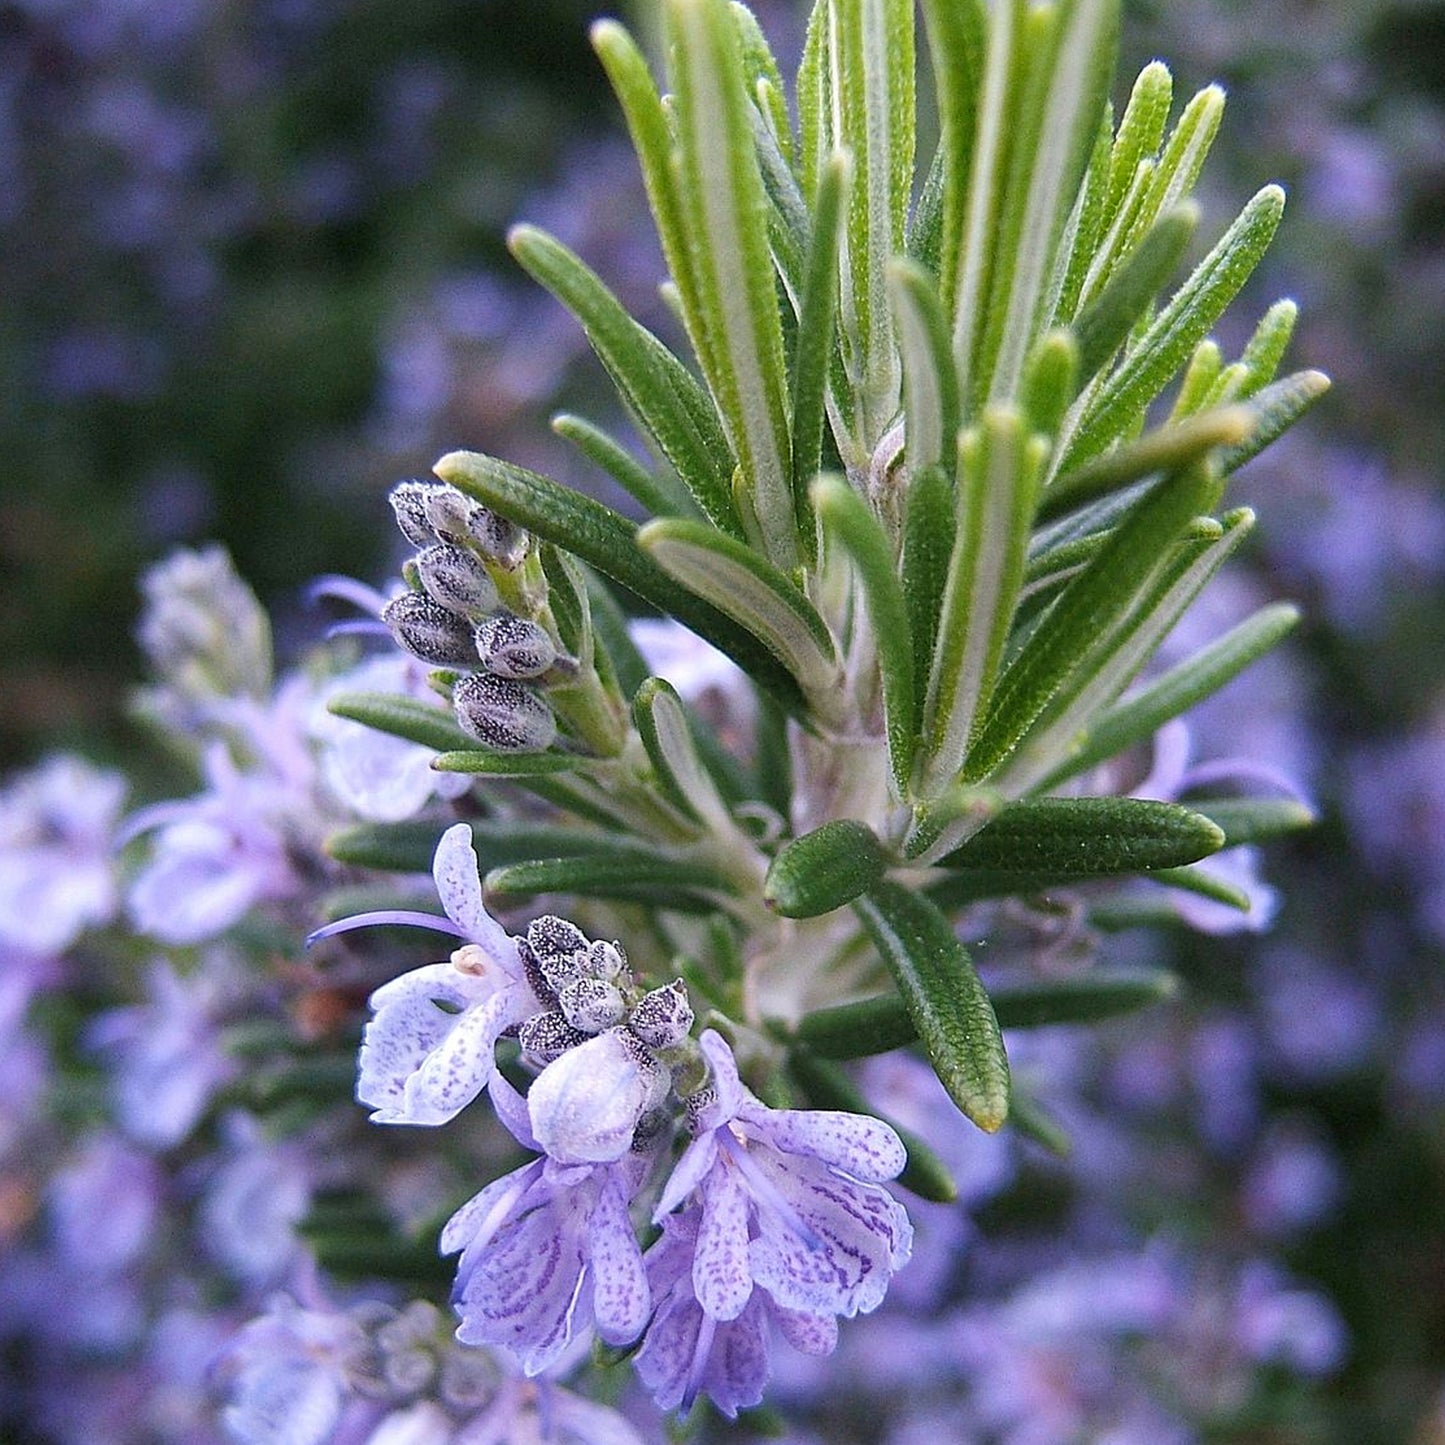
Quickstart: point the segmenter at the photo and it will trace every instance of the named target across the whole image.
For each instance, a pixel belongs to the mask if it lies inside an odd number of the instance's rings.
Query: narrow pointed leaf
[[[1277,644],[1299,622],[1299,611],[1290,604],[1280,603],[1267,606],[1109,710],[1090,725],[1082,741],[1063,766],[1043,780],[1043,787],[1054,786],[1067,776],[1085,771],[1152,735],[1162,726],[1212,695]]]
[[[1192,192],[1219,129],[1225,105],[1225,94],[1218,85],[1209,85],[1195,95],[1187,104],[1165,146],[1154,171],[1150,192],[1141,208],[1138,225],[1141,230]]]
[[[1287,430],[1329,390],[1330,379],[1321,372],[1312,370],[1293,374],[1262,388],[1251,396],[1247,404],[1254,415],[1254,425],[1250,437],[1225,453],[1220,460],[1226,474],[1230,474],[1250,460]]]
[[[1241,355],[1240,361],[1248,369],[1249,379],[1240,393],[1240,399],[1247,398],[1273,381],[1292,337],[1298,314],[1297,303],[1285,298],[1269,308]]]
[[[821,464],[828,378],[834,350],[838,279],[838,245],[845,201],[850,184],[851,168],[847,155],[835,154],[821,170],[816,191],[792,374],[792,449],[794,494],[800,508],[799,533],[807,542],[814,532],[804,505],[808,488]]]
[[[875,834],[864,823],[840,818],[788,843],[775,857],[764,882],[763,895],[766,905],[786,918],[812,918],[828,913],[856,899],[881,878],[889,862]]]
[[[840,667],[831,635],[813,606],[783,574],[749,548],[701,524],[677,520],[660,520],[648,524],[637,533],[637,547],[669,576],[757,637],[810,695],[835,687]]]
[[[720,527],[739,535],[740,529],[727,484],[733,460],[710,400],[685,366],[655,336],[633,318],[594,272],[556,239],[532,226],[517,226],[509,235],[510,249],[520,264],[577,316],[597,354],[631,410],[675,469],[701,509]]]
[[[1057,330],[1044,335],[1027,366],[1022,392],[1022,407],[1027,427],[1032,434],[1052,439],[1058,431],[1070,402],[1077,393],[1081,371],[1078,344],[1072,333],[1066,330]]]
[[[1225,405],[1207,410],[1153,429],[1137,439],[1121,445],[1074,470],[1056,476],[1046,490],[1039,507],[1039,517],[1047,520],[1140,480],[1167,471],[1177,471],[1218,452],[1229,455],[1252,438],[1257,422],[1255,410],[1245,405]]]
[[[477,453],[453,452],[435,465],[436,474],[531,532],[567,550],[719,648],[792,711],[802,706],[796,683],[771,652],[746,631],[688,589],[677,584],[637,546],[638,526],[610,509],[539,474]]]
[[[1136,80],[1112,145],[1108,178],[1107,207],[1110,215],[1117,211],[1142,159],[1155,157],[1162,143],[1168,114],[1172,104],[1172,78],[1166,65],[1156,60],[1145,66]]]
[[[1137,603],[1115,628],[1105,631],[1085,653],[1076,672],[1054,700],[997,784],[1012,797],[1035,789],[1042,777],[1052,775],[1073,752],[1099,712],[1113,703],[1147,663],[1204,586],[1252,530],[1253,514],[1245,508],[1227,515],[1214,538],[1187,536],[1164,561]]]
[[[914,665],[915,717],[921,718],[927,697],[930,667],[926,665],[934,654],[956,529],[955,491],[953,481],[940,465],[916,472],[910,477],[906,494],[900,576],[908,619]]]
[[[698,753],[686,708],[673,686],[662,678],[650,677],[642,683],[631,706],[635,723],[661,792],[683,815],[720,832],[733,830],[730,815],[714,780]]]
[[[987,340],[984,366],[991,378],[988,394],[993,401],[1018,400],[1025,364],[1045,321],[1045,304],[1061,238],[1095,140],[1097,118],[1105,102],[1113,70],[1119,19],[1119,0],[1061,0],[1049,65],[1036,76],[1044,97],[1034,106],[1024,103],[1023,135],[1015,137],[1009,191],[1001,217],[997,245],[1009,261],[996,264],[990,312],[996,335]]]
[[[627,618],[610,589],[593,567],[587,566],[584,573],[595,634],[601,653],[605,653],[617,685],[623,696],[632,696],[649,674],[649,668],[632,638]]]
[[[443,752],[432,760],[435,771],[521,779],[570,772],[583,766],[589,760],[577,755],[554,752],[532,753],[505,753],[473,748]]]
[[[345,865],[386,871],[423,873],[430,870],[437,845],[446,825],[434,820],[409,820],[404,822],[359,824],[338,830],[327,837],[323,848],[329,857]]]
[[[616,848],[607,854],[532,860],[491,869],[482,881],[487,894],[529,896],[546,893],[566,893],[584,897],[649,898],[663,906],[676,906],[689,912],[698,898],[713,894],[730,894],[733,890],[725,876],[709,865],[634,846]]]
[[[1228,881],[1202,869],[1186,867],[1159,870],[1149,875],[1151,880],[1165,886],[1179,889],[1224,905],[1241,913],[1249,913],[1254,905],[1248,893]]]
[[[694,499],[669,476],[656,474],[639,461],[619,442],[593,423],[581,417],[564,413],[553,417],[551,425],[554,431],[577,447],[588,459],[605,471],[650,514],[695,516],[701,513]]]
[[[440,751],[472,748],[475,741],[459,727],[449,710],[412,697],[369,692],[341,692],[327,701],[327,710],[337,716],[361,723],[382,732]]]
[[[909,623],[903,592],[896,572],[892,546],[877,519],[860,496],[839,477],[821,477],[813,488],[814,504],[825,532],[842,546],[853,561],[863,589],[882,682],[888,744],[894,777],[902,788],[910,774],[916,740],[914,664]]]
[[[1201,468],[1165,478],[1138,505],[1088,565],[1067,586],[1054,605],[1051,624],[1036,631],[1003,674],[977,740],[970,749],[967,766],[968,776],[978,780],[992,773],[1044,711],[1100,635],[1110,633],[1157,572],[1171,542],[1215,493],[1214,480]]]
[[[899,884],[881,881],[854,905],[881,956],[889,966],[915,1029],[946,1091],[962,1111],[985,1131],[995,1132],[1007,1118],[1009,1099],[1009,1069],[997,1018],[969,955],[948,921],[926,898]]]
[[[946,317],[932,276],[920,266],[900,256],[889,264],[888,278],[903,371],[904,413],[907,418],[907,462],[911,473],[952,459],[953,446],[959,423],[959,394]]]
[[[1188,201],[1161,218],[1114,273],[1097,297],[1076,317],[1071,325],[1080,345],[1080,380],[1088,380],[1110,360],[1177,268],[1198,225],[1198,206]]]
[[[795,566],[799,555],[790,480],[787,387],[782,336],[768,245],[765,198],[754,147],[752,114],[737,31],[725,0],[669,0],[665,11],[671,43],[680,198],[697,289],[694,307],[683,294],[689,333],[697,347],[741,469],[767,556],[780,566]]]
[[[1104,450],[1152,400],[1185,361],[1253,271],[1273,238],[1283,210],[1283,192],[1275,185],[1261,190],[1174,296],[1092,401],[1058,468],[1065,472]]]
[[[981,831],[940,862],[948,868],[1070,876],[1093,877],[1186,865],[1218,851],[1226,843],[1223,831],[1208,818],[1181,805],[1140,799],[1107,797],[1048,798],[1024,799],[1005,808]]]
[[[1021,416],[1015,410],[989,407],[980,426],[961,436],[959,448],[959,520],[930,675],[927,707],[923,722],[917,786],[921,797],[935,796],[953,779],[962,765],[971,735],[991,695],[1021,581],[1044,457],[1041,445],[1026,439]]]
[[[931,57],[940,130],[939,149],[939,232],[941,243],[934,268],[941,280],[945,313],[951,316],[958,261],[957,248],[968,198],[967,194],[983,73],[987,14],[981,0],[924,0],[922,8]],[[928,256],[915,249],[913,253],[927,262]]]

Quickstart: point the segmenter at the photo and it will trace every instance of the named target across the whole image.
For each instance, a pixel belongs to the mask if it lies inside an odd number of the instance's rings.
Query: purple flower
[[[108,921],[116,906],[111,838],[125,790],[124,780],[70,755],[56,755],[11,781],[0,797],[0,947],[43,958],[64,952],[86,928]]]
[[[648,1283],[658,1305],[634,1366],[661,1409],[688,1411],[699,1394],[706,1394],[728,1418],[760,1402],[769,1377],[773,1335],[780,1334],[801,1353],[815,1357],[830,1354],[838,1342],[835,1317],[782,1308],[764,1290],[753,1291],[736,1317],[719,1321],[698,1301],[695,1279],[702,1211],[691,1210],[662,1219],[663,1234],[646,1255]]]
[[[374,1122],[435,1125],[447,1122],[478,1095],[493,1076],[495,1043],[503,1031],[544,1008],[527,979],[516,945],[484,907],[478,864],[468,824],[456,824],[443,834],[434,856],[433,875],[447,917],[391,911],[354,915],[315,932],[311,942],[357,927],[380,923],[416,924],[452,934],[466,941],[446,962],[414,969],[376,990],[368,1001],[375,1014],[365,1031],[359,1061],[358,1100],[373,1107]]]
[[[711,1087],[693,1108],[693,1141],[678,1161],[653,1217],[667,1230],[647,1258],[654,1292],[661,1300],[638,1361],[639,1372],[665,1406],[686,1406],[703,1390],[728,1414],[757,1400],[768,1373],[769,1339],[774,1326],[806,1353],[827,1353],[833,1346],[836,1315],[867,1313],[881,1304],[892,1276],[909,1258],[913,1231],[903,1208],[879,1185],[902,1170],[904,1149],[893,1129],[875,1119],[840,1112],[770,1110],[742,1087],[731,1051],[719,1034],[708,1030],[699,1042],[712,1074]]]
[[[440,1236],[441,1253],[461,1252],[452,1301],[462,1321],[456,1335],[463,1343],[502,1346],[515,1353],[528,1377],[541,1373],[593,1330],[610,1345],[628,1344],[639,1335],[647,1322],[650,1300],[642,1257],[629,1216],[629,1204],[649,1171],[650,1159],[634,1154],[613,1163],[567,1165],[550,1158],[537,1159],[487,1186],[452,1216]],[[540,1148],[529,1127],[525,1102],[500,1075],[493,1079],[491,1094],[499,1116],[524,1148]]]

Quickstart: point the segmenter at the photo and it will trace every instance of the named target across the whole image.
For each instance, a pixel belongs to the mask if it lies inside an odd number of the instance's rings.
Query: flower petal
[[[645,1111],[659,1102],[659,1084],[665,1090],[667,1074],[637,1045],[627,1043],[624,1030],[614,1028],[564,1053],[544,1069],[529,1090],[528,1104],[534,1136],[551,1157],[563,1163],[601,1163],[619,1160],[629,1149],[637,1123]]]
[[[586,1249],[593,1274],[593,1312],[599,1334],[608,1344],[623,1345],[635,1340],[645,1327],[651,1307],[651,1297],[641,1252],[628,1214],[627,1199],[617,1170],[607,1169],[588,1223]]]
[[[464,930],[467,937],[478,944],[496,961],[514,975],[520,972],[515,945],[484,906],[479,863],[472,845],[470,824],[458,823],[447,829],[439,841],[433,860],[433,875],[438,894],[448,916]]]
[[[525,1148],[538,1153],[543,1152],[532,1133],[526,1100],[507,1080],[503,1074],[494,1070],[489,1081],[489,1094],[495,1111],[500,1121],[517,1142]]]
[[[750,1123],[758,1123],[775,1146],[790,1153],[812,1156],[859,1179],[877,1184],[897,1177],[906,1163],[906,1151],[896,1131],[883,1121],[864,1115],[839,1111],[743,1109],[742,1116]]]
[[[804,1354],[814,1357],[829,1356],[836,1347],[838,1340],[838,1325],[836,1317],[830,1314],[818,1315],[774,1306],[773,1318],[783,1336],[792,1347]]]
[[[748,1256],[748,1221],[749,1197],[732,1168],[723,1165],[710,1173],[703,1191],[702,1219],[698,1233],[692,1273],[694,1291],[705,1312],[713,1319],[727,1322],[739,1317],[751,1296],[753,1285]]]
[[[575,1230],[560,1227],[554,1208],[543,1206],[504,1226],[465,1276],[459,1275],[453,1303],[462,1319],[456,1337],[464,1343],[500,1346],[515,1352],[528,1376],[536,1375],[559,1356],[571,1341],[584,1261]]]
[[[764,1316],[761,1307],[755,1304],[737,1319],[719,1326],[703,1372],[702,1387],[719,1410],[730,1419],[735,1417],[740,1409],[757,1405],[761,1400],[770,1372],[770,1355]]]
[[[661,1223],[663,1217],[672,1213],[703,1180],[716,1161],[718,1148],[714,1131],[708,1130],[689,1144],[677,1161],[669,1177],[653,1215],[653,1223]]]
[[[494,1050],[498,1036],[511,1020],[511,997],[503,992],[457,1015],[447,1036],[437,1043],[403,1088],[407,1123],[444,1124],[475,1099],[490,1080],[495,1066]]]
[[[449,1219],[441,1231],[437,1251],[443,1256],[477,1247],[484,1248],[510,1212],[516,1209],[524,1194],[541,1172],[541,1161],[535,1160],[491,1182],[462,1205]]]
[[[734,1118],[743,1104],[746,1096],[740,1081],[735,1059],[730,1047],[719,1033],[709,1029],[700,1036],[699,1045],[710,1067],[713,1088],[716,1094],[715,1102],[699,1114],[699,1127],[715,1128]]]
[[[454,1005],[459,1003],[447,985],[448,965],[431,965],[398,978],[373,995],[372,1002],[381,1004],[374,1018],[367,1024],[359,1057],[358,1100],[373,1107],[376,1122],[423,1122],[410,1117],[407,1087],[432,1051],[448,1037],[462,1015],[438,1006],[436,999]]]

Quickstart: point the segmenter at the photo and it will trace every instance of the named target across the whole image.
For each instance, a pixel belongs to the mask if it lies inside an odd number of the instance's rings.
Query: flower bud
[[[485,669],[497,676],[512,679],[532,679],[547,671],[557,657],[557,649],[547,631],[537,623],[504,611],[487,618],[477,626],[475,636],[476,651]]]
[[[486,746],[500,752],[537,752],[545,750],[556,738],[556,722],[549,706],[541,696],[517,682],[483,673],[475,673],[459,680],[453,690],[454,708],[459,725],[471,736]]]
[[[426,502],[428,494],[436,490],[439,484],[409,479],[397,484],[390,492],[389,499],[398,527],[407,541],[417,546],[427,546],[437,539],[428,517]]]
[[[686,1039],[694,1023],[694,1015],[684,982],[679,978],[670,985],[650,991],[634,1007],[628,1020],[628,1026],[641,1041],[653,1049],[664,1050],[675,1047]]]
[[[427,594],[436,602],[454,613],[474,620],[496,609],[499,600],[495,585],[480,560],[466,549],[443,543],[426,548],[414,558],[418,577]]]
[[[423,498],[426,518],[431,530],[441,541],[455,545],[465,545],[471,538],[469,519],[476,506],[456,488],[446,484],[431,485]]]
[[[534,1136],[547,1154],[561,1163],[600,1163],[620,1159],[631,1147],[637,1123],[666,1100],[671,1083],[669,1072],[626,1029],[614,1028],[592,1037],[544,1068],[526,1096]]]
[[[610,982],[627,978],[628,968],[625,952],[620,943],[597,940],[587,947],[586,972],[596,978]]]
[[[382,611],[381,618],[399,644],[421,660],[437,666],[464,666],[475,662],[475,648],[470,629],[465,621],[423,593],[407,592],[389,602]]]
[[[589,1036],[572,1026],[561,1012],[549,1010],[533,1015],[521,1024],[517,1035],[519,1045],[524,1053],[536,1062],[547,1065],[587,1040]]]
[[[526,532],[487,508],[476,505],[469,516],[468,523],[470,535],[484,555],[509,571],[515,569],[525,558],[530,537]]]
[[[595,1034],[621,1023],[626,1011],[625,1003],[619,990],[609,982],[589,977],[581,977],[563,986],[558,994],[561,1011],[573,1027],[587,1034]]]

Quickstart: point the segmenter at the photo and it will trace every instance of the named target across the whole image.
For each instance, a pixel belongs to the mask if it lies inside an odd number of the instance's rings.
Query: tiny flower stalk
[[[832,1103],[855,1088],[837,1062],[907,1046],[922,1049],[957,1109],[990,1133],[1009,1123],[1057,1144],[1060,1132],[1013,1083],[1002,1027],[1091,1022],[1169,996],[1170,977],[1037,978],[1020,993],[989,988],[959,937],[1001,899],[1026,916],[1056,896],[1072,918],[1141,877],[1182,917],[1181,899],[1248,908],[1243,844],[1305,822],[1305,810],[1253,795],[1248,770],[1149,794],[1124,764],[1288,633],[1294,610],[1274,603],[1160,674],[1151,659],[1256,520],[1224,503],[1230,475],[1308,410],[1328,384],[1317,372],[1278,375],[1296,317],[1293,302],[1274,305],[1234,360],[1209,335],[1265,253],[1282,216],[1282,192],[1265,186],[1177,281],[1195,233],[1216,231],[1192,196],[1224,108],[1215,86],[1190,99],[1171,128],[1172,80],[1160,62],[1144,68],[1118,118],[1111,106],[1119,0],[924,0],[938,124],[918,124],[912,0],[818,0],[792,98],[755,19],[729,0],[665,0],[666,70],[660,82],[622,26],[603,20],[592,35],[637,152],[687,352],[660,340],[559,239],[523,224],[509,236],[513,256],[576,316],[647,447],[644,459],[591,420],[562,415],[555,428],[630,493],[640,518],[496,457],[454,451],[390,498],[415,554],[382,617],[401,646],[428,664],[453,713],[412,698],[343,695],[332,709],[436,750],[438,769],[474,778],[476,797],[454,800],[434,868],[457,951],[374,992],[358,1092],[380,1122],[440,1124],[484,1093],[533,1162],[488,1186],[447,1225],[462,1339],[511,1349],[528,1373],[547,1369],[586,1336],[625,1348],[661,1406],[684,1411],[705,1393],[728,1415],[761,1399],[772,1341],[827,1354],[840,1318],[873,1309],[912,1247],[908,1220],[883,1184],[901,1173],[943,1198],[951,1186],[924,1141]],[[695,691],[644,662],[618,596],[668,618],[700,654],[736,665],[726,682]],[[414,864],[415,845],[370,834],[337,841],[338,855]],[[511,935],[485,909],[535,898],[548,910]],[[498,1073],[492,1051],[513,1039],[521,1072]],[[644,1252],[633,1226],[650,1211],[660,1233]]]

